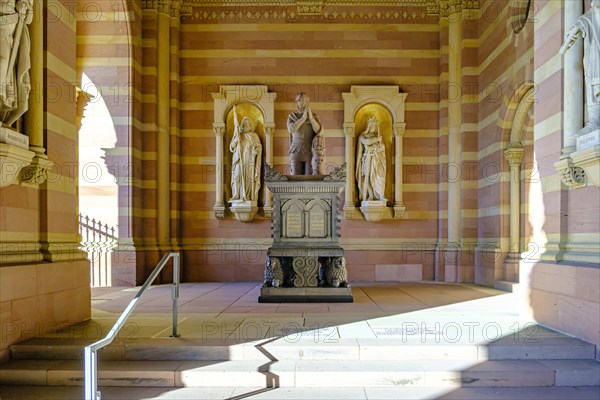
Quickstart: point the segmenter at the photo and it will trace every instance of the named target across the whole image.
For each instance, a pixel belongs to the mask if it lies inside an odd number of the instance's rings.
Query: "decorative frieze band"
[[[480,10],[480,0],[439,0],[437,1],[432,1],[428,2],[427,8],[430,15],[436,15],[443,18],[446,18],[454,14],[460,13],[464,11],[473,10]]]
[[[147,10],[156,10],[157,12],[167,14],[172,17],[179,17],[182,15],[187,15],[191,13],[191,7],[186,0],[142,0],[142,9]]]
[[[187,13],[196,19],[225,21],[230,20],[249,19],[255,22],[259,20],[286,19],[286,20],[307,17],[320,18],[329,20],[342,19],[352,19],[363,20],[367,19],[400,21],[405,20],[422,20],[431,15],[445,17],[464,10],[479,9],[479,0],[400,0],[396,1],[382,0],[259,0],[252,1],[236,0],[183,0],[183,9],[188,10],[195,9]]]
[[[334,193],[338,193],[340,190],[339,185],[333,185],[329,186],[307,187],[300,187],[302,186],[294,187],[279,187],[277,186],[269,187],[269,190],[273,193]],[[270,182],[276,182],[275,180]]]
[[[206,6],[210,7],[221,6],[225,7],[240,6],[250,6],[267,7],[280,6],[299,5],[304,6],[308,5],[315,6],[321,5],[322,6],[394,6],[398,7],[411,5],[416,6],[424,6],[435,3],[439,0],[397,0],[393,1],[387,0],[250,0],[183,0],[185,5],[198,6]]]

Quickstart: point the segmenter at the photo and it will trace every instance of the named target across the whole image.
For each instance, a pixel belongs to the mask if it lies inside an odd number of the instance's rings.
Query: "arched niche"
[[[384,208],[370,216],[364,215],[370,221],[375,222],[389,215],[396,219],[402,218],[405,209],[402,192],[402,137],[406,127],[404,106],[407,94],[399,92],[399,86],[352,86],[350,92],[342,94],[344,102],[345,160],[348,172],[346,179],[344,210],[344,218],[355,218],[357,201],[355,171],[358,160],[356,160],[356,141],[366,125],[367,116],[362,118],[370,111],[379,113],[386,118],[391,117],[390,126],[387,133],[382,130],[382,135],[387,134],[389,138],[384,137],[386,148],[387,169],[385,194],[388,201]]]
[[[231,195],[231,177],[226,175],[231,174],[231,162],[229,150],[229,145],[233,132],[233,120],[232,109],[235,104],[239,120],[244,116],[254,118],[255,129],[261,138],[261,143],[263,147],[263,163],[272,166],[273,154],[273,135],[275,126],[274,119],[274,105],[277,93],[269,93],[266,85],[226,85],[220,87],[220,91],[212,94],[214,102],[214,115],[213,130],[215,134],[215,161],[216,165],[215,184],[215,202],[213,209],[216,218],[223,219],[226,213],[226,194]],[[271,218],[273,210],[272,195],[264,186],[262,181],[260,196],[265,217]]]
[[[523,182],[521,171],[524,153],[523,139],[531,116],[531,112],[534,101],[535,87],[531,84],[524,84],[516,91],[510,104],[503,125],[510,127],[510,136],[509,143],[504,151],[504,157],[508,162],[510,170],[510,196],[509,205],[510,209],[509,222],[509,240],[508,247],[501,242],[501,249],[507,254],[504,263],[504,280],[511,282],[519,282],[519,262],[521,258],[521,251],[525,250],[522,246],[522,232],[521,193]]]

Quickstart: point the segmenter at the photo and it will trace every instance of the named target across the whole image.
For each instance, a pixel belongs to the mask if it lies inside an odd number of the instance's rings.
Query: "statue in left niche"
[[[580,37],[584,43],[584,48],[583,65],[585,81],[585,96],[588,113],[588,120],[585,125],[578,133],[579,136],[592,132],[596,130],[600,129],[600,0],[592,0],[590,8],[587,12],[580,16],[573,26],[566,31],[565,38],[559,52],[564,55]]]
[[[262,147],[259,136],[254,132],[254,128],[252,122],[248,117],[244,116],[241,121],[238,121],[235,105],[233,108],[234,130],[233,136],[230,145],[230,150],[233,154],[232,159],[232,171],[231,180],[232,196],[230,201],[258,201],[258,193],[261,186],[260,178],[262,157]]]
[[[33,18],[33,0],[0,0],[0,124],[6,126],[10,126],[16,121],[27,111],[29,94],[31,87],[29,72],[31,66],[30,59],[30,41],[28,27]]]

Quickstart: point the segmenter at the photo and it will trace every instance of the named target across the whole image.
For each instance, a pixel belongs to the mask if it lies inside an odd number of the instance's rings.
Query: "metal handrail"
[[[180,281],[179,272],[179,253],[175,253],[171,252],[164,255],[159,263],[144,283],[134,298],[129,304],[109,332],[105,337],[85,347],[84,351],[85,361],[85,373],[84,377],[85,387],[85,400],[101,400],[101,395],[97,388],[97,351],[113,342],[118,333],[134,310],[147,287],[151,285],[154,280],[162,270],[171,257],[173,260],[173,284],[172,288],[173,312],[173,332],[172,337],[179,337],[177,330],[177,303],[179,296],[179,285]]]

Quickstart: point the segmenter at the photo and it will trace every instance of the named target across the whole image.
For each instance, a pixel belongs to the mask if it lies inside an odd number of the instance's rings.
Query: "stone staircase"
[[[243,342],[232,340],[211,340],[199,338],[124,338],[100,351],[98,371],[100,389],[115,392],[116,388],[179,388],[211,390],[228,387],[232,394],[235,388],[277,388],[295,390],[314,388],[364,388],[363,393],[377,393],[384,397],[367,396],[363,398],[450,398],[461,393],[468,398],[470,393],[476,398],[505,398],[498,394],[506,393],[507,398],[534,398],[536,392],[540,398],[600,398],[600,363],[595,360],[596,346],[542,327],[536,327],[536,336],[513,334],[488,343],[478,338],[466,335],[441,341],[433,334],[426,336],[415,335],[391,338],[331,338],[326,331],[305,331],[294,335]],[[0,366],[0,386],[43,386],[63,390],[83,384],[83,347],[92,340],[55,337],[39,337],[11,346],[12,361]],[[282,394],[269,396],[257,389],[257,398],[286,398]],[[583,388],[583,392],[567,392],[574,387]],[[488,392],[501,397],[486,396]]]

